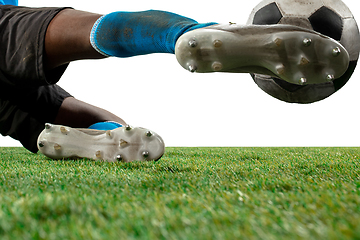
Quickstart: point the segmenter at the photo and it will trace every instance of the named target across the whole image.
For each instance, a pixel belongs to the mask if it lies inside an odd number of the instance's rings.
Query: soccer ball
[[[255,82],[263,91],[280,100],[292,103],[311,103],[325,99],[337,91],[345,85],[350,78],[356,67],[359,55],[360,47],[360,38],[358,26],[349,8],[340,0],[264,0],[254,8],[249,18],[247,24],[261,25],[280,24],[289,24],[313,30],[330,37],[340,42],[348,52],[350,56],[350,61],[348,69],[343,76],[330,82],[319,84],[300,85],[292,84],[278,78],[259,74],[251,74]]]

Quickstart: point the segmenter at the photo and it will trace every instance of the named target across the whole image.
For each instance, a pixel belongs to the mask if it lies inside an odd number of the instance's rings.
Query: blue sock
[[[128,57],[153,53],[174,53],[176,41],[185,32],[215,24],[215,23],[198,24],[195,20],[172,13],[168,12],[153,10],[139,12],[116,12],[105,15],[98,19],[92,29],[90,38],[92,46],[99,52],[105,56]]]
[[[122,125],[116,122],[108,121],[110,122],[102,122],[96,123],[90,126],[89,129],[102,130],[106,130],[104,131],[111,130],[118,128],[123,126]]]

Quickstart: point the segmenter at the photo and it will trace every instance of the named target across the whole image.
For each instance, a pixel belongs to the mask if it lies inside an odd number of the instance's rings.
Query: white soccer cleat
[[[313,31],[294,26],[277,24],[278,25],[243,25],[230,24],[226,25],[215,25],[187,32],[180,37],[177,42],[175,48],[175,52],[178,62],[186,69],[192,72],[217,72],[256,73],[270,75],[280,78],[288,82],[301,85],[308,84],[324,83],[340,77],[346,72],[349,64],[349,55],[346,49],[338,42],[328,37]]]
[[[53,159],[76,158],[86,158],[111,162],[122,161],[122,162],[159,160],[163,155],[165,151],[165,147],[164,142],[159,135],[144,128],[133,128],[129,126],[122,127],[107,131],[99,130],[71,128],[66,126],[46,124],[44,129],[38,138],[38,147],[41,153],[48,157]]]

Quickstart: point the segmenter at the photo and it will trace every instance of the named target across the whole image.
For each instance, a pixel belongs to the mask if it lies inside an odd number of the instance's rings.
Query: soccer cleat
[[[46,126],[38,138],[38,147],[41,153],[53,159],[76,158],[86,158],[111,162],[122,161],[122,162],[159,160],[164,153],[165,149],[164,141],[159,135],[146,129],[127,126],[105,131],[105,130],[84,129],[72,128],[65,126],[46,124]]]
[[[242,25],[230,24],[228,25],[215,25],[187,32],[180,37],[177,42],[175,48],[175,53],[178,61],[183,67],[191,72],[217,72],[254,73],[270,75],[294,84],[314,84],[327,82],[340,77],[346,72],[349,64],[349,55],[345,48],[338,42],[328,37],[313,31],[298,27],[289,25]]]

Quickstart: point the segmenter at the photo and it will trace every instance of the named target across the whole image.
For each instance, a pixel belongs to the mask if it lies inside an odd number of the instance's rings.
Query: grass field
[[[0,169],[1,173],[0,188],[0,239],[214,239],[360,239],[360,148],[168,148],[166,153],[160,162],[124,163],[106,163],[87,160],[53,161],[41,155],[34,155],[21,148],[0,148]]]

